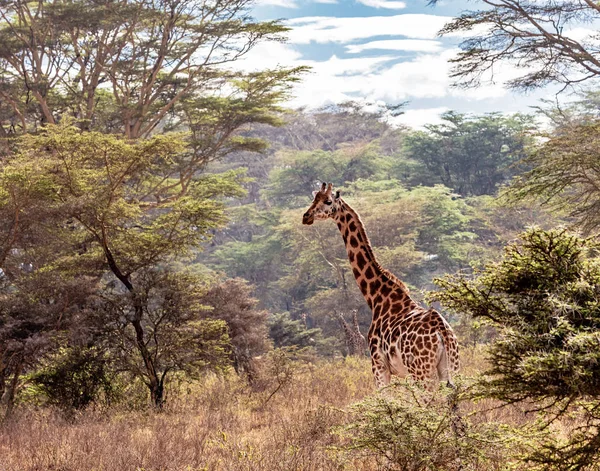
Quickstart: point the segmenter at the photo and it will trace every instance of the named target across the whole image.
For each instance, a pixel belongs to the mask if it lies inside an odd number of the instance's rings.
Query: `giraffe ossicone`
[[[436,310],[423,307],[413,300],[403,282],[378,263],[359,215],[342,199],[339,191],[334,193],[332,184],[323,183],[320,190],[313,193],[315,199],[303,216],[303,224],[310,225],[316,220],[332,219],[336,222],[344,242],[355,279],[372,313],[372,320],[368,335],[368,343],[376,384],[380,387],[389,384],[392,375],[403,377],[409,376],[420,381],[438,379],[451,385],[451,375],[459,370],[458,342],[450,325]]]

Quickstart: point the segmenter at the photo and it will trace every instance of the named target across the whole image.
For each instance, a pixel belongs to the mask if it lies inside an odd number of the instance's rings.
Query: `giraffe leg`
[[[391,375],[390,371],[385,362],[381,353],[375,350],[371,352],[372,369],[375,379],[376,387],[381,388],[387,386],[391,380]]]
[[[451,388],[455,388],[455,387],[451,380],[450,373],[450,365],[446,346],[443,341],[441,334],[437,333],[439,340],[437,352],[437,363],[436,367],[438,376],[440,382],[445,382],[447,386]]]

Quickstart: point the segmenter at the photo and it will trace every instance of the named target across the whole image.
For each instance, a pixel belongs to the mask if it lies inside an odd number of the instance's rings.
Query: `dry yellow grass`
[[[266,382],[260,391],[252,390],[236,377],[206,379],[205,383],[183,388],[177,396],[171,398],[164,412],[111,410],[89,410],[68,420],[54,411],[21,409],[14,420],[0,428],[0,471],[55,471],[204,470],[356,470],[373,471],[378,469],[373,460],[334,452],[333,446],[341,440],[331,429],[347,420],[343,408],[374,392],[369,359],[326,360],[306,365],[296,373],[291,382],[265,403],[273,385]],[[464,370],[469,373],[481,369],[483,360],[480,350],[463,355]]]

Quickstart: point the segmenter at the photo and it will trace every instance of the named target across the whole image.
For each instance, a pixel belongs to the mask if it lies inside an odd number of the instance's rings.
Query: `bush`
[[[82,409],[94,402],[102,395],[108,402],[116,395],[113,386],[113,379],[106,366],[106,360],[104,356],[97,348],[75,347],[61,348],[58,353],[52,356],[45,367],[33,374],[32,381],[38,391],[44,396],[48,403],[63,409]]]
[[[341,434],[347,441],[343,448],[348,454],[371,455],[382,469],[407,471],[456,470],[492,470],[507,469],[517,461],[518,455],[525,446],[511,427],[490,421],[480,412],[463,415],[460,411],[460,404],[466,401],[465,389],[452,391],[449,397],[440,391],[432,392],[413,382],[396,382],[351,408],[351,422],[339,430]]]

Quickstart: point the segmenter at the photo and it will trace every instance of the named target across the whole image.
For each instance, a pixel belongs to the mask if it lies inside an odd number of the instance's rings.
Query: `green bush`
[[[448,395],[441,391],[430,391],[413,382],[396,382],[363,401],[352,406],[350,423],[338,431],[346,440],[343,450],[348,454],[370,455],[382,469],[408,471],[457,470],[497,470],[510,469],[518,460],[518,454],[524,450],[526,443],[517,435],[516,430],[507,425],[489,421],[483,412],[463,413],[461,405],[468,399],[462,386]]]
[[[45,398],[46,402],[64,409],[82,409],[102,397],[109,403],[117,394],[114,385],[114,374],[107,368],[105,356],[96,348],[76,347],[66,347],[61,349],[47,361],[45,366],[33,374],[31,380],[36,390]]]
[[[599,245],[592,239],[586,239],[562,229],[544,230],[534,228],[522,234],[519,241],[507,247],[501,260],[488,264],[472,276],[462,274],[446,277],[436,281],[441,290],[431,296],[452,309],[486,321],[498,330],[498,337],[492,342],[488,351],[489,367],[479,382],[480,394],[510,404],[519,403],[530,410],[538,412],[544,428],[557,423],[564,430],[542,444],[527,458],[545,470],[598,470],[600,439],[600,261],[597,256]]]

